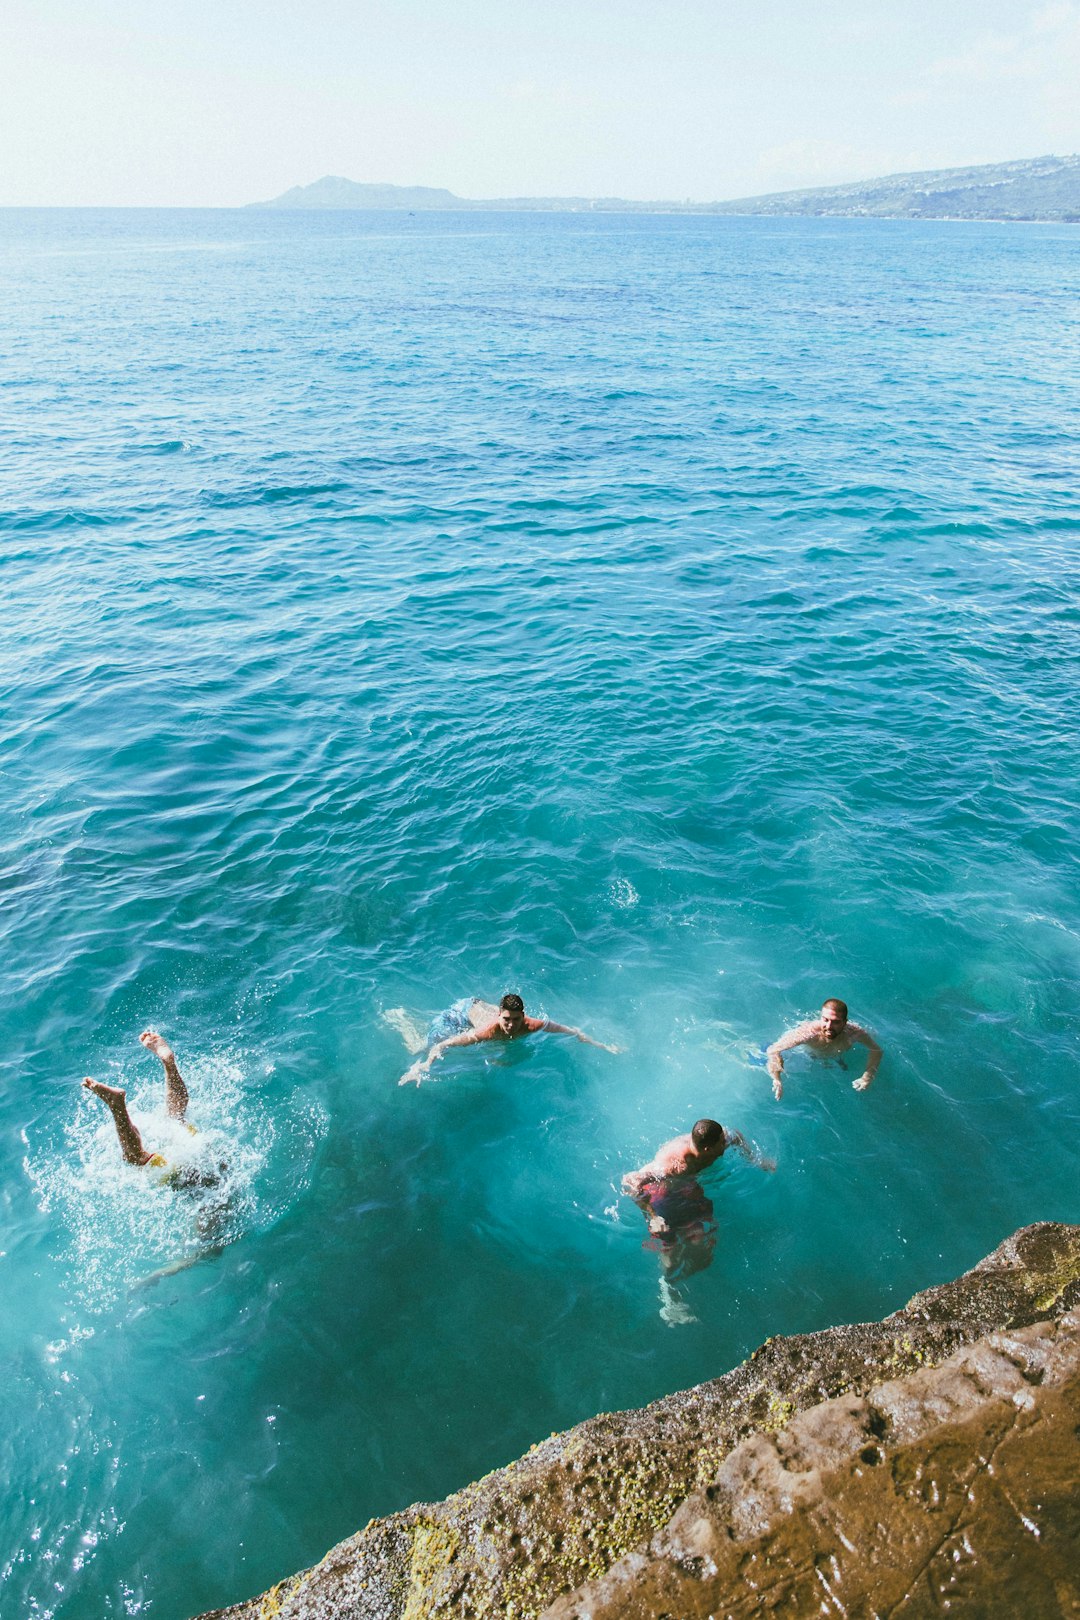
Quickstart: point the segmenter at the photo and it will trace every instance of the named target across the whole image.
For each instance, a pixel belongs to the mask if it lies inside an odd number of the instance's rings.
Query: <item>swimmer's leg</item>
[[[709,1268],[713,1261],[716,1243],[716,1234],[701,1228],[679,1244],[678,1269],[668,1274],[673,1282],[677,1276],[680,1281]]]
[[[189,1095],[179,1071],[173,1051],[161,1035],[147,1028],[139,1037],[141,1044],[160,1058],[164,1067],[166,1096],[166,1111],[170,1117],[183,1121],[189,1101]]]
[[[693,1324],[698,1320],[676,1287],[669,1280],[663,1267],[659,1285],[660,1308],[659,1314],[662,1320],[670,1327]]]
[[[424,1051],[428,1043],[424,1032],[416,1022],[403,1007],[384,1010],[381,1015],[382,1021],[399,1033],[410,1055],[416,1055]]]
[[[150,1162],[152,1155],[145,1150],[139,1133],[129,1116],[126,1104],[126,1094],[122,1089],[109,1086],[86,1077],[82,1082],[83,1086],[101,1099],[109,1108],[114,1120],[124,1160],[129,1163],[141,1166]]]

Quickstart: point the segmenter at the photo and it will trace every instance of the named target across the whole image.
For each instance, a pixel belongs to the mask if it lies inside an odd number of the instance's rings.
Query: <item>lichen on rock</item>
[[[707,1538],[714,1514],[686,1504],[709,1501],[737,1449],[751,1444],[739,1467],[786,1446],[803,1446],[819,1421],[850,1437],[881,1408],[865,1402],[877,1385],[898,1391],[976,1341],[1068,1317],[1080,1304],[1080,1228],[1044,1223],[1023,1229],[963,1277],[916,1295],[904,1308],[881,1322],[838,1327],[812,1334],[770,1339],[739,1368],[636,1411],[599,1416],[533,1447],[525,1457],[437,1504],[416,1506],[372,1524],[330,1552],[318,1566],[274,1588],[280,1620],[415,1620],[444,1614],[456,1620],[534,1620],[586,1587],[598,1593],[626,1559],[665,1557],[663,1535],[696,1513],[694,1536]],[[266,1614],[258,1599],[204,1616],[201,1620],[258,1620]],[[817,1607],[785,1613],[820,1613],[830,1568],[814,1564],[811,1577]],[[684,1561],[700,1575],[716,1557],[688,1546]],[[793,1505],[813,1490],[788,1466]],[[999,1358],[971,1364],[993,1380],[1004,1364]],[[755,1612],[721,1604],[716,1614]]]
[[[836,1398],[797,1415],[782,1434],[752,1434],[729,1454],[709,1487],[692,1495],[648,1546],[619,1561],[604,1577],[551,1604],[541,1620],[651,1620],[664,1613],[685,1620],[747,1620],[777,1610],[794,1617],[828,1614],[910,1616],[957,1612],[981,1617],[1080,1614],[1080,1505],[1075,1496],[1076,1419],[1080,1406],[1080,1313],[984,1338],[933,1367],[875,1387],[865,1396]]]

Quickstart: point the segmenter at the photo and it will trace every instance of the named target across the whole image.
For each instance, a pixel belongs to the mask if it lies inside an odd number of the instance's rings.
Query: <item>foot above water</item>
[[[89,1091],[111,1106],[126,1100],[126,1093],[124,1089],[110,1086],[102,1082],[96,1081],[87,1075],[82,1082],[82,1086]]]
[[[140,1043],[164,1062],[174,1057],[173,1051],[162,1035],[152,1029],[146,1029],[139,1036]]]

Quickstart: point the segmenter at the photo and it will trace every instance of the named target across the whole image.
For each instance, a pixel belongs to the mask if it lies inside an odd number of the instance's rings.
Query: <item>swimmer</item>
[[[166,1163],[160,1154],[148,1152],[143,1145],[139,1131],[132,1121],[127,1108],[125,1090],[85,1077],[82,1086],[105,1102],[112,1114],[122,1153],[125,1162],[141,1166],[149,1164],[162,1166]],[[162,1036],[148,1028],[139,1037],[140,1043],[160,1059],[164,1067],[166,1113],[184,1124],[189,1095],[179,1071],[174,1052]]]
[[[661,1272],[660,1280],[661,1318],[672,1327],[697,1320],[675,1284],[712,1264],[717,1236],[712,1205],[696,1175],[716,1162],[730,1146],[738,1149],[748,1161],[767,1171],[775,1171],[775,1162],[762,1156],[739,1132],[726,1129],[712,1119],[697,1120],[691,1131],[664,1144],[647,1166],[623,1176],[622,1189],[644,1213],[649,1235],[644,1244],[659,1253]]]
[[[161,1170],[158,1183],[195,1199],[194,1227],[199,1246],[196,1252],[177,1259],[142,1282],[148,1284],[177,1273],[207,1257],[221,1252],[230,1239],[232,1203],[228,1180],[228,1164],[223,1160],[169,1163],[162,1153],[148,1151],[128,1111],[125,1090],[85,1077],[81,1085],[105,1103],[112,1115],[123,1158],[127,1164]],[[196,1129],[185,1120],[189,1097],[172,1049],[160,1034],[148,1029],[139,1036],[140,1043],[160,1059],[164,1068],[166,1113],[184,1126],[194,1135]]]
[[[729,1147],[735,1147],[748,1162],[770,1173],[776,1170],[775,1161],[765,1157],[738,1132],[727,1129],[712,1119],[699,1119],[690,1132],[672,1139],[661,1147],[650,1162],[638,1170],[625,1175],[622,1180],[622,1191],[636,1200],[649,1184],[667,1182],[673,1177],[694,1176],[716,1163]]]
[[[766,1067],[771,1077],[774,1097],[779,1101],[783,1094],[783,1052],[805,1045],[816,1057],[839,1060],[843,1067],[843,1055],[855,1044],[861,1044],[868,1049],[865,1071],[852,1082],[853,1089],[864,1092],[873,1081],[883,1054],[882,1049],[872,1034],[848,1019],[848,1007],[842,1000],[831,998],[823,1003],[819,1018],[805,1022],[786,1032],[766,1050]]]
[[[478,998],[466,998],[456,1003],[434,1021],[429,1032],[430,1049],[426,1058],[418,1060],[402,1077],[398,1084],[419,1083],[447,1049],[492,1041],[510,1041],[542,1031],[571,1036],[584,1043],[617,1054],[622,1048],[597,1041],[576,1028],[528,1016],[525,1012],[522,998],[517,993],[506,993],[497,1007]]]

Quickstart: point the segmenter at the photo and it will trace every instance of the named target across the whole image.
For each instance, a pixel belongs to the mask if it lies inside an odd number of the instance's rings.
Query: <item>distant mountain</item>
[[[1080,221],[1080,155],[894,175],[880,179],[832,187],[772,194],[713,205],[710,213],[842,217],[944,218],[1046,221]]]
[[[296,186],[270,202],[247,205],[256,208],[403,210],[460,209],[471,206],[446,189],[425,187],[402,187],[386,184],[365,184],[334,176],[327,176],[307,186]]]
[[[443,188],[365,184],[330,175],[307,186],[296,186],[272,201],[248,205],[255,208],[396,210],[656,213],[836,217],[942,218],[1080,222],[1080,155],[894,175],[875,180],[712,203],[643,202],[617,198],[513,198],[478,200],[462,198]]]
[[[483,200],[464,199],[443,188],[411,187],[356,182],[340,177],[328,176],[306,186],[297,186],[271,201],[246,205],[252,208],[400,210],[417,211],[538,211],[561,212],[593,211],[634,212],[671,212],[684,206],[662,202],[643,202],[614,198],[600,199],[578,198],[518,198]]]

